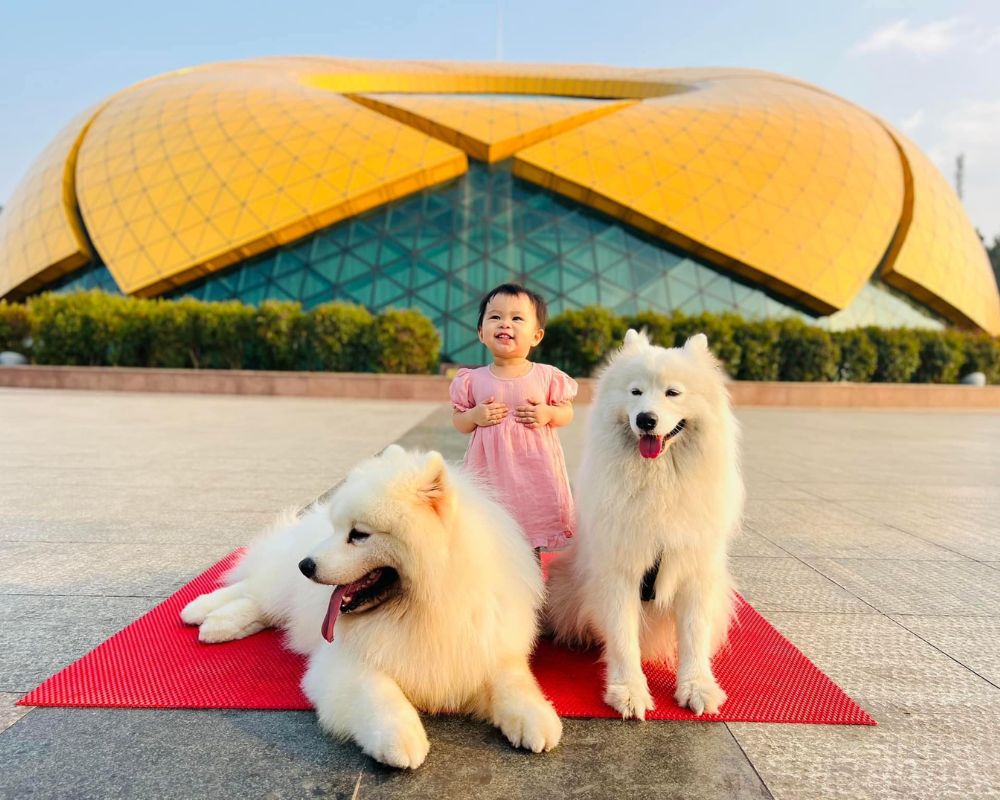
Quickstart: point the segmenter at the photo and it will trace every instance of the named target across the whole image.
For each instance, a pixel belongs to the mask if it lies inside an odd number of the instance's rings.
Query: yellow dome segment
[[[339,96],[305,87],[285,73],[236,68],[183,72],[138,86],[113,99],[95,121],[79,152],[76,187],[83,219],[101,257],[125,293],[156,294],[389,201],[463,173],[468,165],[463,152]]]
[[[79,115],[66,125],[35,161],[0,214],[0,297],[15,299],[25,296],[64,274],[90,263],[93,256],[78,216],[74,186],[74,167],[80,142],[98,107],[94,107]]]
[[[519,98],[509,96],[485,95],[387,94],[351,95],[357,102],[462,149],[479,160],[492,163],[508,158],[519,150],[636,102],[534,96]]]
[[[894,142],[874,119],[841,99],[797,85],[763,78],[709,80],[687,92],[647,100],[519,152],[515,157],[514,173],[592,206],[736,272],[822,314],[845,308],[870,277],[890,244],[903,205],[903,173]]]
[[[949,184],[933,164],[907,137],[890,128],[905,161],[907,190],[907,201],[899,231],[882,274],[884,280],[922,302],[949,320],[965,327],[978,327],[994,335],[1000,335],[1000,295],[985,248],[969,222],[959,199]]]

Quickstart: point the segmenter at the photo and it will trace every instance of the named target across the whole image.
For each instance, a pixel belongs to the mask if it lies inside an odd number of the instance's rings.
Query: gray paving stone
[[[234,511],[201,510],[197,512],[161,513],[147,516],[123,515],[108,518],[90,517],[67,519],[51,519],[37,513],[30,516],[8,516],[0,528],[0,541],[21,542],[46,542],[52,544],[66,544],[75,542],[96,543],[169,544],[178,545],[201,544],[227,544],[233,547],[245,544],[274,520],[277,514],[273,510],[240,512]]]
[[[789,553],[799,557],[822,557],[844,559],[866,559],[870,558],[916,560],[964,560],[963,556],[886,525],[863,520],[853,526],[841,523],[827,525],[813,522],[780,526],[768,526],[765,533],[766,539]]]
[[[235,549],[228,544],[189,545],[182,547],[158,544],[90,543],[76,542],[67,547],[54,546],[48,542],[0,542],[0,595],[85,595],[108,596],[162,596],[171,594],[184,585],[193,577]]]
[[[734,538],[730,548],[730,554],[733,556],[787,558],[789,553],[757,532],[748,524],[744,524],[743,528]]]
[[[81,597],[50,595],[4,596],[0,599],[0,692],[26,693],[55,673],[79,658],[158,604],[164,598],[152,597],[109,597],[103,596]]]
[[[888,618],[880,615],[801,614],[767,613],[769,620],[879,721],[878,727],[787,725],[727,723],[775,798],[882,798],[993,797],[1000,786],[994,743],[1000,735],[1000,691]]]
[[[892,615],[893,620],[998,687],[1000,687],[1000,617],[948,617],[936,616]]]
[[[416,772],[401,772],[378,766],[350,744],[338,744],[322,734],[310,713],[272,712],[171,712],[138,710],[38,709],[0,738],[0,761],[5,764],[0,786],[10,797],[60,798],[68,786],[78,798],[248,798],[351,797],[360,778],[359,798],[458,797],[497,798],[527,797],[638,798],[686,796],[693,798],[766,798],[770,796],[724,725],[566,720],[563,746],[540,757],[512,749],[490,726],[459,718],[425,719],[432,747],[426,763]],[[37,741],[48,744],[39,752]]]
[[[879,713],[880,725],[876,728],[855,728],[844,726],[728,724],[765,784],[777,800],[879,800],[890,797],[918,800],[983,800],[1000,797],[1000,774],[994,744],[1000,734],[996,721],[1000,706],[994,703],[984,708],[964,708],[935,715],[909,715],[892,712]]]
[[[18,693],[0,692],[0,733],[7,729],[32,710],[30,707],[19,706],[15,705],[22,695]]]
[[[992,502],[957,501],[944,504],[928,499],[920,501],[887,503],[843,501],[846,506],[877,521],[894,526],[905,532],[972,559],[981,560],[1000,560],[1000,538],[995,534],[1000,525],[1000,505]]]
[[[859,613],[875,613],[872,608],[809,566],[794,558],[737,557],[730,559],[738,591],[759,611],[793,611]]]
[[[970,561],[910,561],[892,560],[808,558],[807,562],[828,577],[883,613],[973,616],[1000,616],[1000,574],[983,564]]]

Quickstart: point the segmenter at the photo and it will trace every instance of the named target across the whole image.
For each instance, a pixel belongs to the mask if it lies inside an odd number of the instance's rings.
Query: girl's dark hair
[[[539,328],[544,329],[547,321],[547,303],[540,295],[518,284],[506,283],[498,286],[491,290],[480,302],[477,326],[477,330],[481,330],[487,306],[492,299],[498,295],[507,295],[512,296],[525,295],[530,299],[534,307]]]

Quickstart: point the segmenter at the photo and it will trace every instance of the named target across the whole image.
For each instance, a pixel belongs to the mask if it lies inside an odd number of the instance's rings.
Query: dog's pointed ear
[[[703,333],[697,333],[689,338],[684,345],[684,350],[689,353],[698,357],[701,357],[709,353],[708,342],[707,336]]]
[[[393,443],[384,448],[379,454],[380,456],[397,457],[405,452],[404,448],[397,444]]]
[[[647,335],[645,331],[639,331],[630,328],[625,335],[622,350],[626,351],[640,348],[649,347],[650,343]]]
[[[427,454],[417,488],[417,494],[421,501],[431,507],[443,520],[447,520],[453,509],[455,502],[455,494],[449,478],[447,466],[441,453],[432,451]]]

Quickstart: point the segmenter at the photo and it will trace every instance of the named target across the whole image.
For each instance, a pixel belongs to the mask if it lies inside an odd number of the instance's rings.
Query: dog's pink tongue
[[[324,638],[329,642],[334,641],[334,628],[340,612],[342,600],[350,584],[336,586],[331,597],[327,612],[323,621],[321,631]]]
[[[652,459],[657,457],[661,453],[663,440],[662,437],[650,435],[642,435],[639,440],[639,444],[640,454],[645,458]]]

